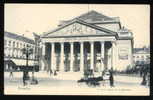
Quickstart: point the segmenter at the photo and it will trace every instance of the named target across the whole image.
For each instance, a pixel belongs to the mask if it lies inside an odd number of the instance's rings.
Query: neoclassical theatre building
[[[121,26],[120,18],[116,17],[109,17],[102,14],[93,10],[72,19],[71,20],[63,21],[57,26],[59,27],[49,32],[42,35],[41,34],[42,48],[42,54],[43,56],[41,60],[44,63],[41,65],[45,67],[43,68],[47,68],[52,70],[56,70],[60,72],[83,72],[89,69],[93,71],[94,72],[100,72],[104,70],[104,69],[108,69],[113,68],[113,70],[125,70],[128,66],[132,67],[133,65],[133,35],[131,31],[126,28]]]

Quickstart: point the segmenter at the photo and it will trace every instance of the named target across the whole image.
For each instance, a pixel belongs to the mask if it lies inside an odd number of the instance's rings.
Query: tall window
[[[13,47],[12,56],[15,57],[15,50],[14,49],[15,45],[15,41],[13,41]]]
[[[18,41],[17,43],[17,49],[19,46]]]
[[[13,41],[13,47],[15,47],[15,41]]]
[[[11,46],[11,42],[10,40],[8,46]]]
[[[22,43],[20,43],[20,48],[22,48]]]

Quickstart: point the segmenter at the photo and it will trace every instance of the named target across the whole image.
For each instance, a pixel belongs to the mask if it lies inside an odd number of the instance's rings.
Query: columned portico
[[[97,63],[100,63],[100,67],[98,67],[98,72],[102,72],[105,69],[111,69],[109,68],[114,67],[115,61],[114,52],[115,54],[115,42],[113,41],[106,41],[109,42],[111,44],[111,48],[105,50],[105,41],[89,41],[88,43],[91,44],[87,46],[90,46],[90,52],[87,52],[91,55],[88,55],[87,59],[88,60],[86,61],[91,61],[87,63],[87,62],[85,63],[85,56],[84,52],[85,53],[84,49],[86,48],[87,49],[85,45],[84,47],[85,42],[87,43],[88,42],[86,41],[80,41],[82,42],[78,42],[80,46],[80,55],[78,59],[80,59],[80,63],[78,67],[79,67],[80,71],[79,69],[80,72],[84,72],[86,68],[85,69],[85,64],[89,64],[87,67],[94,72],[97,67],[96,64],[93,64],[98,61],[101,61]],[[75,63],[74,54],[75,56],[74,51],[74,49],[77,49],[73,47],[75,42],[70,42],[72,41],[66,43],[69,43],[69,56],[63,56],[65,55],[64,52],[64,43],[66,42],[56,42],[61,44],[60,45],[58,49],[60,50],[59,55],[60,55],[59,58],[60,59],[59,62],[59,70],[60,72],[64,72],[66,71],[66,67],[68,68],[67,71],[73,72],[75,71],[74,68]],[[50,45],[51,43],[51,68],[53,71],[58,69],[57,66],[57,60],[56,62],[57,56],[55,56],[55,42],[51,42]],[[95,43],[95,42],[99,42],[99,47],[98,47],[100,51],[98,52],[99,54],[99,58],[98,56],[95,60],[95,56],[98,54],[93,51],[97,48],[94,47]],[[69,59],[68,62],[65,62],[65,59]],[[64,63],[68,63],[65,65],[69,65],[69,67],[64,65],[66,64]],[[108,65],[105,65],[105,60],[106,62]],[[107,53],[108,51],[108,54],[105,55],[105,53]],[[107,57],[105,59],[105,56],[109,56]],[[91,58],[88,59],[88,57],[89,57]],[[45,51],[44,49],[43,51]],[[65,58],[66,57],[68,58]]]

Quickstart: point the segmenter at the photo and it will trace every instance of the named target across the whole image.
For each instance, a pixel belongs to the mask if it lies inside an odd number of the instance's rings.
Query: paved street
[[[36,72],[35,75],[37,78],[39,83],[36,85],[29,85],[24,87],[22,81],[22,74],[24,73],[18,72],[13,73],[13,78],[10,78],[8,72],[5,72],[5,76],[4,81],[5,84],[4,89],[4,93],[7,94],[23,94],[30,95],[34,94],[51,95],[91,95],[149,95],[149,87],[145,86],[141,86],[140,84],[142,80],[143,79],[139,77],[123,76],[115,75],[114,77],[115,83],[115,87],[111,87],[109,86],[109,82],[107,81],[104,87],[101,83],[100,86],[88,86],[87,84],[83,83],[77,83],[77,80],[81,78],[80,73],[76,72],[68,73],[60,73],[56,76],[51,76],[45,72]],[[28,74],[31,76],[31,73]]]

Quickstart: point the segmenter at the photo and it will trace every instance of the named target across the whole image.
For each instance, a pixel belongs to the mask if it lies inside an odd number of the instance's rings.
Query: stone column
[[[42,46],[42,54],[44,57],[45,53],[45,43],[43,43]]]
[[[35,61],[35,45],[33,48],[33,58]],[[20,56],[21,56],[21,55],[20,54]]]
[[[113,68],[114,70],[115,66],[115,42],[112,42],[112,61],[111,68]]]
[[[51,46],[51,69],[54,70],[55,70],[55,61],[54,63],[55,59],[55,43],[52,43]]]
[[[130,51],[131,49],[130,56],[131,62],[131,66],[132,68],[134,63],[133,56],[133,43],[131,41],[131,46]]]
[[[42,43],[42,49],[41,62],[41,69],[42,71],[45,67],[46,66],[47,66],[45,62],[45,57],[46,51],[45,53],[46,47],[45,43]]]
[[[104,65],[104,55],[105,51],[104,46],[104,41],[99,42],[101,43],[101,58],[100,56],[101,60],[101,67],[100,65],[101,69],[100,67],[100,72],[103,71],[105,66]]]
[[[90,69],[93,70],[94,70],[94,42],[90,42],[90,66],[91,64]]]
[[[61,48],[60,61],[60,71],[64,71],[65,67],[64,69],[64,42],[61,43]]]
[[[70,42],[70,71],[73,71],[73,67],[74,59],[74,43],[72,42]]]
[[[108,60],[107,69],[110,69],[112,67],[113,59],[113,55],[111,54],[113,54],[112,50],[112,46],[109,50],[108,48],[108,58],[109,56]]]
[[[81,42],[80,43],[80,71],[83,72],[84,72],[84,45],[83,44],[85,43]]]

